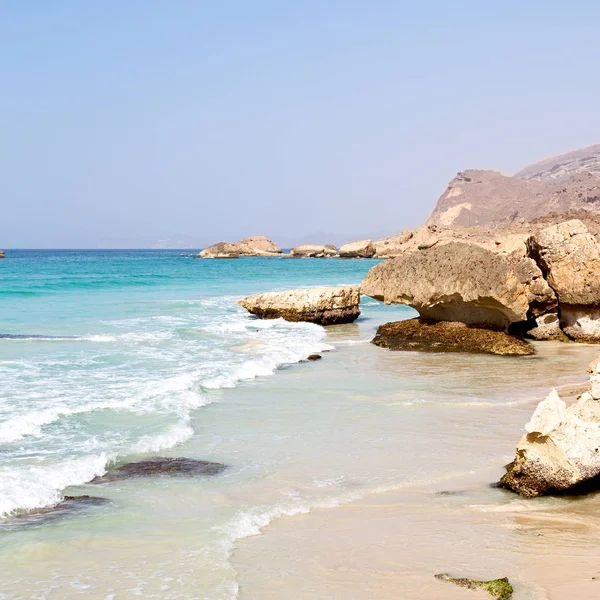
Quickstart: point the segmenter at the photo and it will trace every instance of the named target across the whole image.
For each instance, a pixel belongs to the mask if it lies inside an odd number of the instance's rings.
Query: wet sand
[[[513,493],[490,487],[503,473],[501,458],[507,446],[498,449],[498,467],[479,468],[468,473],[468,464],[457,464],[455,473],[465,466],[463,475],[453,475],[425,485],[408,486],[395,491],[370,495],[360,500],[332,509],[313,509],[311,513],[274,520],[260,535],[241,540],[233,558],[240,586],[239,596],[242,600],[299,599],[390,600],[450,600],[491,598],[486,592],[466,590],[434,578],[435,573],[485,580],[508,576],[515,590],[514,600],[588,600],[600,598],[600,493],[585,497],[522,499]],[[585,389],[586,369],[590,348],[582,348],[580,379],[557,387],[566,402],[572,401]],[[540,396],[523,408],[523,416],[530,415]],[[511,448],[518,440],[523,430],[515,430]],[[466,461],[465,454],[455,459]]]

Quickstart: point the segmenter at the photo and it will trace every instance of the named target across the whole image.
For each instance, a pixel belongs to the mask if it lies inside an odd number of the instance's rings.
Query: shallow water
[[[43,335],[69,339],[0,339],[0,512],[56,503],[63,493],[102,495],[111,502],[45,522],[22,526],[9,517],[0,522],[0,598],[127,598],[133,595],[167,599],[300,597],[294,575],[282,578],[275,561],[251,536],[260,533],[285,555],[268,525],[327,508],[338,514],[375,492],[410,490],[403,514],[410,514],[413,489],[442,490],[472,476],[480,483],[464,504],[484,506],[480,513],[510,505],[514,497],[487,487],[508,460],[532,407],[530,399],[545,394],[549,386],[579,380],[582,367],[596,353],[594,348],[554,343],[541,344],[538,356],[521,358],[390,352],[368,344],[378,323],[411,315],[409,308],[384,306],[366,298],[362,316],[355,324],[328,328],[254,319],[235,305],[235,298],[248,293],[309,285],[359,283],[373,261],[242,259],[235,261],[199,261],[179,257],[177,252],[22,252],[0,264],[0,334]],[[230,468],[218,477],[199,479],[141,479],[91,486],[83,484],[111,464],[158,454],[221,461]],[[312,577],[312,597],[326,597],[323,579]],[[437,541],[435,536],[418,540],[421,555]],[[323,360],[313,363],[297,363],[312,352],[322,352]]]

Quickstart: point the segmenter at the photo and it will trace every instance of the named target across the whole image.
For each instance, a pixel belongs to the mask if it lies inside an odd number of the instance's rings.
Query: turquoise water
[[[327,348],[324,329],[316,325],[254,320],[235,304],[235,298],[255,292],[327,284],[358,284],[373,261],[327,261],[248,258],[231,261],[199,260],[181,257],[177,251],[13,251],[0,265],[0,337],[0,388],[0,514],[54,504],[65,487],[86,482],[103,471],[108,462],[145,452],[155,452],[176,445],[194,435],[190,422],[193,412],[209,402],[205,390],[234,387],[238,382],[268,375],[286,364],[292,364],[310,354]],[[250,354],[238,350],[248,344],[253,345]]]
[[[423,486],[444,490],[453,477],[483,470],[486,482],[498,477],[531,413],[531,397],[570,379],[597,350],[548,342],[538,356],[519,358],[390,352],[369,344],[379,323],[414,315],[406,306],[389,307],[363,297],[361,317],[353,324],[325,328],[312,324],[257,320],[235,304],[238,297],[255,292],[321,285],[358,284],[375,261],[364,260],[247,258],[232,261],[183,259],[177,251],[96,252],[68,251],[11,251],[0,265],[0,514],[0,600],[33,598],[113,600],[137,597],[177,600],[223,600],[266,597],[295,598],[293,581],[270,569],[269,556],[252,554],[241,571],[266,573],[265,589],[244,590],[233,556],[243,539],[261,533],[274,519],[306,513],[320,507],[334,508],[376,492]],[[146,478],[100,485],[85,484],[112,465],[153,456],[183,456],[226,463],[226,472],[211,478]],[[22,512],[58,503],[64,495],[91,494],[108,499],[108,503],[33,522],[14,518]],[[483,486],[464,503],[503,502],[501,492]],[[324,358],[314,363],[298,362],[316,351]]]

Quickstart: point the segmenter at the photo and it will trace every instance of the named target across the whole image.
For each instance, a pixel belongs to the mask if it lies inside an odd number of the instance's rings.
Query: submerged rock
[[[372,341],[373,344],[393,350],[404,350],[438,352],[458,352],[485,353],[506,356],[519,356],[535,354],[534,348],[523,340],[510,335],[504,332],[469,326],[463,323],[457,322],[431,321],[419,318],[412,319],[384,324],[378,328],[376,336]]]
[[[255,295],[241,299],[236,303],[260,318],[269,319],[281,318],[294,322],[303,321],[316,323],[322,325],[330,325],[354,322],[360,314],[359,304],[360,300],[360,289],[356,286],[326,287],[290,290],[282,292],[273,292]]]
[[[444,581],[449,582],[464,588],[473,590],[482,589],[488,592],[494,598],[498,600],[510,600],[514,591],[507,577],[486,581],[480,581],[468,578],[454,578],[447,574],[436,574],[434,578]]]
[[[361,286],[362,293],[387,303],[402,303],[415,308],[423,318],[441,321],[457,321],[476,326],[506,330],[510,324],[523,321],[547,312],[557,306],[556,296],[543,277],[542,273],[533,260],[518,254],[499,254],[473,243],[461,242],[451,242],[411,252],[376,265],[368,273]]]
[[[515,460],[506,467],[506,472],[498,485],[527,497],[600,489],[600,362],[596,360],[590,380],[590,389],[580,395],[577,401],[568,407],[553,388],[547,398],[538,404],[531,419],[525,426],[526,433],[516,447]]]
[[[110,501],[106,498],[86,495],[76,496],[69,496],[67,495],[58,503],[52,506],[38,508],[26,511],[20,511],[13,514],[0,522],[0,528],[10,528],[14,526],[32,525],[49,520],[62,517],[67,513],[83,509],[89,506],[101,505]]]
[[[316,361],[321,359],[323,357],[319,354],[310,354],[307,358],[308,361]]]
[[[227,468],[224,464],[186,458],[165,458],[157,457],[150,459],[136,462],[128,463],[108,472],[102,476],[95,477],[90,483],[97,484],[138,477],[165,476],[185,476],[190,477],[202,475],[215,475],[219,474]]]

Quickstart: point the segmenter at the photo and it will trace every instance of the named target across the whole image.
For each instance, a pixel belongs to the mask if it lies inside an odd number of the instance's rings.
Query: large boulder
[[[225,258],[230,259],[239,257],[239,251],[236,245],[225,242],[220,242],[204,249],[197,256],[197,258]]]
[[[567,406],[554,389],[536,408],[532,417],[525,427],[526,433],[516,447],[515,460],[506,467],[507,472],[501,480],[500,486],[516,492],[525,497],[530,497],[567,492],[585,485],[592,487],[600,473],[600,363],[596,360],[590,380],[590,390],[582,394],[574,404]]]
[[[578,341],[600,341],[600,248],[596,239],[580,220],[574,219],[539,230],[532,235],[528,241],[530,254],[540,266],[549,284],[555,292],[559,301],[561,327],[569,337]]]
[[[340,258],[371,258],[375,253],[375,247],[370,239],[348,243],[343,245],[339,248],[339,254]]]
[[[336,257],[338,256],[338,252],[335,246],[331,245],[319,245],[307,244],[295,247],[290,250],[290,256],[297,258],[325,258]]]
[[[356,286],[328,287],[300,289],[281,292],[273,292],[255,295],[241,299],[237,303],[251,313],[261,318],[268,319],[282,318],[286,320],[295,322],[302,321],[311,322],[323,325],[329,325],[353,322],[359,315],[360,289]]]
[[[281,248],[265,236],[253,236],[239,241],[234,244],[238,249],[239,254],[243,256],[273,256],[281,254],[282,252]]]
[[[414,251],[386,261],[371,268],[361,286],[362,293],[387,303],[401,303],[415,308],[423,318],[440,321],[457,321],[472,325],[495,329],[506,330],[510,325],[545,313],[556,306],[556,297],[534,261],[517,253],[507,254],[497,253],[477,244],[464,242],[450,242],[442,245],[436,244],[422,250]]]
[[[377,329],[376,337],[371,341],[376,345],[394,350],[441,352],[463,352],[492,354],[506,356],[515,356],[530,355],[535,353],[533,347],[521,339],[512,336],[504,332],[467,326],[463,323],[455,322],[438,322],[415,318],[402,321],[387,323]]]

